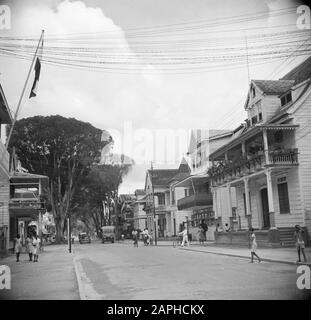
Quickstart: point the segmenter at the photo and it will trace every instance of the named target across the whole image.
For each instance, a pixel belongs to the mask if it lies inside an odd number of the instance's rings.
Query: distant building
[[[144,210],[146,203],[146,194],[144,190],[142,189],[139,189],[135,190],[135,195],[136,199],[134,205],[134,227],[137,231],[139,228],[140,230],[144,230],[147,226],[147,218],[146,213]]]

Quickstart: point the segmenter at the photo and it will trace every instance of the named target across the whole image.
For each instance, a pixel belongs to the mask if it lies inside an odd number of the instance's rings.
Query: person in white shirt
[[[250,237],[251,239],[251,261],[249,262],[253,263],[254,261],[254,256],[256,256],[258,260],[259,264],[261,261],[260,257],[256,254],[257,246],[256,238],[253,227],[251,230],[252,233]]]
[[[34,260],[32,261],[37,262],[38,262],[39,251],[40,247],[40,239],[38,238],[36,232],[33,237],[33,239],[32,244],[34,249],[33,250],[33,254]]]
[[[185,226],[183,231],[178,234],[181,235],[183,238],[181,245],[183,247],[185,244],[186,242],[188,247],[189,246],[189,242],[188,237],[187,229]]]

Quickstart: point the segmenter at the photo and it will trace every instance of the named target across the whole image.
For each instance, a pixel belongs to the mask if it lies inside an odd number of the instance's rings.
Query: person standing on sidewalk
[[[259,264],[261,261],[260,257],[256,254],[257,246],[256,238],[253,227],[251,230],[252,233],[250,237],[251,239],[251,261],[249,262],[253,263],[254,261],[254,256],[256,256],[258,260]]]
[[[34,249],[33,250],[34,262],[38,262],[38,258],[40,246],[40,239],[38,238],[36,233],[35,232],[32,243]]]
[[[298,225],[296,225],[295,228],[294,236],[296,241],[296,245],[298,256],[298,261],[296,262],[301,262],[301,252],[302,252],[304,259],[305,262],[307,262],[307,261],[304,249],[305,249],[305,244],[303,238],[303,234],[304,232],[302,228]]]
[[[138,247],[138,234],[137,230],[133,229],[132,233],[132,237],[134,242],[133,245],[134,243],[134,247]]]
[[[19,258],[22,248],[22,241],[19,234],[18,233],[15,239],[15,250],[16,258],[16,262],[19,262]]]
[[[29,233],[26,239],[26,249],[28,253],[29,257],[29,261],[32,261],[32,259],[34,248],[32,244],[32,238],[30,234]]]
[[[188,235],[187,229],[188,228],[184,227],[184,230],[177,235],[181,235],[183,238],[181,245],[183,247],[187,241],[187,245],[189,248],[189,244]]]

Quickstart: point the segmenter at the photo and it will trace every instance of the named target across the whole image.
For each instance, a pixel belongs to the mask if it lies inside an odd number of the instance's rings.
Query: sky
[[[190,41],[191,45],[185,48],[178,46],[179,54],[188,50],[213,48],[220,42],[224,48],[232,46],[233,37],[241,37],[238,46],[242,47],[245,36],[245,47],[253,45],[246,40],[254,34],[297,30],[297,12],[281,15],[269,14],[285,8],[295,8],[302,4],[298,1],[286,0],[154,0],[86,0],[80,1],[58,0],[1,0],[0,4],[9,6],[11,13],[11,24],[9,29],[0,29],[0,37],[16,36],[25,39],[32,37],[39,40],[41,29],[45,30],[45,46],[54,45],[48,41],[54,37],[70,37],[78,34],[86,39],[79,42],[59,42],[66,47],[77,45],[85,48],[108,47],[112,61],[120,52],[132,57],[133,66],[126,60],[130,72],[120,72],[114,66],[108,71],[89,69],[85,70],[43,63],[37,97],[23,100],[18,119],[36,115],[49,115],[58,114],[91,123],[95,127],[109,131],[115,140],[114,153],[124,153],[133,158],[136,164],[121,185],[120,193],[133,193],[136,188],[144,188],[145,172],[153,160],[155,168],[177,167],[186,151],[189,140],[189,130],[197,128],[210,129],[233,129],[245,120],[246,114],[243,108],[250,79],[278,79],[305,57],[270,61],[256,65],[250,63],[227,69],[218,68],[213,70],[208,63],[202,68],[190,68],[190,72],[182,70],[168,74],[149,57],[141,57],[140,50],[145,52],[173,50],[176,39]],[[0,54],[0,81],[5,93],[11,110],[15,111],[31,62]],[[230,24],[215,25],[215,21],[235,17],[241,17],[267,11],[267,17]],[[207,23],[207,27],[196,29],[167,34],[167,30],[201,25]],[[165,144],[161,138],[163,134],[176,135],[173,145]],[[154,33],[147,30],[163,27],[165,32]],[[196,47],[191,43],[197,39]],[[22,46],[30,43],[24,40]]]

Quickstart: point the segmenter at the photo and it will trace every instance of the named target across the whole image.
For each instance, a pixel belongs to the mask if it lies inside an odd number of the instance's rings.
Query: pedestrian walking
[[[30,234],[29,233],[26,239],[26,249],[29,256],[29,261],[32,261],[32,259],[34,248],[32,244],[32,238]]]
[[[257,246],[256,238],[253,227],[251,230],[252,233],[250,237],[251,241],[251,261],[249,262],[253,263],[254,261],[254,256],[257,257],[258,261],[259,264],[261,261],[260,257],[256,254]]]
[[[307,262],[307,261],[304,249],[305,249],[305,244],[303,238],[303,234],[304,232],[302,228],[298,225],[296,225],[295,228],[294,236],[296,241],[296,245],[298,256],[298,261],[296,262],[301,262],[301,252],[302,252],[304,259],[305,262]]]
[[[37,235],[36,232],[33,237],[32,244],[34,249],[33,250],[33,258],[34,256],[33,262],[38,262],[39,251],[40,247],[40,240]]]
[[[181,245],[183,247],[185,244],[186,242],[188,247],[189,247],[189,243],[188,236],[187,228],[185,226],[183,231],[178,234],[181,235],[183,238]]]
[[[16,258],[16,262],[19,262],[20,252],[21,254],[22,248],[22,240],[19,234],[18,233],[15,239],[15,250]]]
[[[134,242],[133,245],[134,243],[134,247],[138,247],[138,234],[137,230],[133,229],[132,233],[132,237]]]

